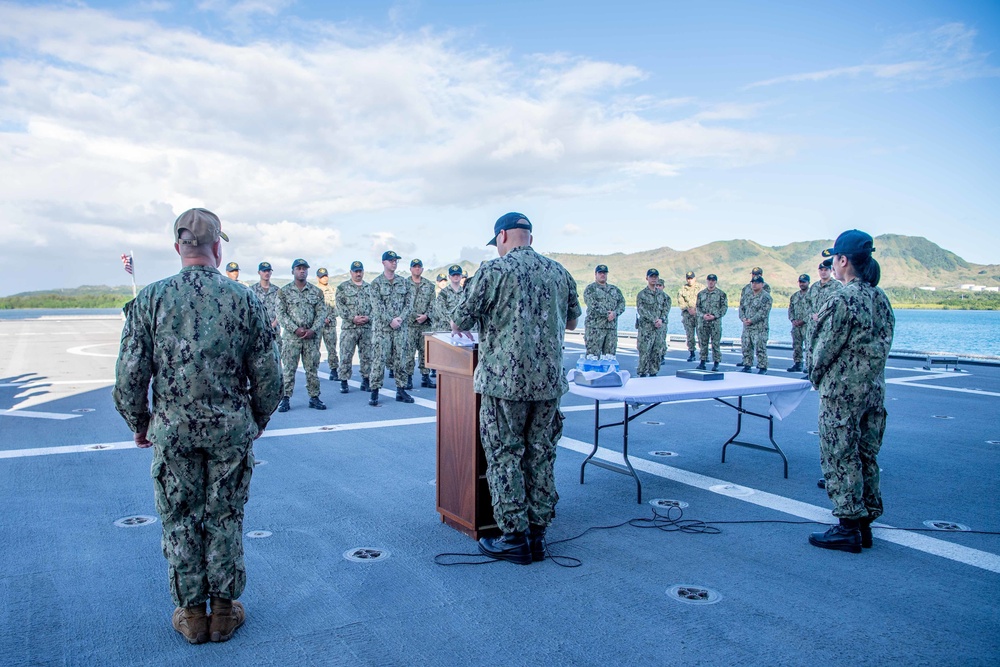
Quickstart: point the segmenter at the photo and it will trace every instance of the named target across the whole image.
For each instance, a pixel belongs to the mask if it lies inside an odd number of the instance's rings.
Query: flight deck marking
[[[64,420],[77,418],[83,416],[79,414],[68,414],[44,412],[38,412],[22,410],[16,410],[0,409],[0,416],[58,420]]]
[[[833,517],[830,510],[803,502],[688,471],[640,458],[629,458],[634,468],[666,479],[716,493],[731,498],[820,523],[832,523]],[[874,536],[889,542],[1000,574],[1000,555],[975,549],[933,538],[917,533],[895,530],[881,530],[893,527],[886,524],[876,523],[872,525]],[[586,455],[592,451],[594,445],[563,436],[558,446]],[[606,461],[624,465],[622,453],[600,447],[596,456]]]

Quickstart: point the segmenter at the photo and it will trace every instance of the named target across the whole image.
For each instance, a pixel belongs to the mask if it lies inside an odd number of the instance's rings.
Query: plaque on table
[[[713,371],[694,369],[682,369],[677,371],[676,372],[676,376],[681,378],[702,381],[724,380],[724,373],[720,371]]]

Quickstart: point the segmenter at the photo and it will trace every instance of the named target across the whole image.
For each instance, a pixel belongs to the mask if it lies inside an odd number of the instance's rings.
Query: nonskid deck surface
[[[832,521],[818,464],[815,391],[774,431],[789,460],[789,479],[783,479],[779,457],[748,449],[731,449],[720,464],[720,447],[736,428],[733,411],[710,400],[661,405],[629,425],[630,455],[643,483],[644,504],[637,506],[632,479],[588,466],[586,485],[579,484],[579,467],[593,440],[593,404],[570,394],[564,398],[565,430],[555,467],[560,501],[550,540],[572,537],[587,529],[652,516],[651,500],[685,503],[683,518],[709,521],[720,533],[667,531],[630,526],[594,531],[551,550],[583,561],[579,568],[563,568],[550,560],[525,567],[504,563],[444,567],[433,562],[439,552],[475,553],[475,542],[441,523],[435,509],[434,390],[415,389],[416,404],[395,403],[390,379],[382,406],[372,409],[355,385],[343,396],[320,364],[325,412],[308,410],[301,373],[289,413],[277,414],[255,449],[257,462],[246,512],[247,624],[226,644],[190,646],[172,629],[159,522],[120,519],[156,516],[149,472],[151,452],[136,449],[110,398],[121,321],[116,318],[0,320],[0,665],[128,665],[132,664],[353,665],[883,664],[990,665],[1000,656],[1000,536],[960,532],[876,531],[875,547],[858,555],[815,549],[805,538],[820,526],[794,521]],[[880,459],[886,526],[926,528],[925,521],[985,531],[1000,531],[996,481],[1000,476],[1000,367],[963,364],[963,372],[925,371],[918,362],[891,358],[887,372],[889,425]],[[602,430],[600,456],[615,461],[621,430]],[[785,374],[788,350],[771,349],[771,374]],[[662,372],[690,366],[675,343]],[[705,602],[683,601],[672,594],[681,586],[704,591]],[[623,338],[619,361],[634,373],[634,343]],[[566,366],[581,353],[581,338],[567,338]],[[766,426],[747,424],[743,435],[767,439]],[[380,551],[382,558],[351,558],[360,547]],[[766,398],[750,397],[746,406],[766,410]],[[723,370],[732,372],[739,356],[727,353]],[[621,414],[602,406],[602,418]]]

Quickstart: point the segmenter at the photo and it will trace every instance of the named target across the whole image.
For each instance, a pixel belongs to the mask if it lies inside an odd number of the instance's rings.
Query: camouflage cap
[[[364,269],[363,263],[360,261],[354,260],[350,266],[350,271],[354,272],[355,271],[363,271]]]
[[[215,214],[205,209],[193,208],[181,214],[176,220],[174,226],[174,232],[175,242],[181,245],[212,245],[220,238],[228,242],[228,236],[221,231],[221,222]],[[195,237],[192,239],[180,239],[181,231],[186,229]]]
[[[410,264],[410,268],[420,266],[418,267],[423,267],[423,264],[421,260],[417,258],[415,258],[411,260]]]
[[[752,275],[758,276],[762,275],[763,272],[761,267],[754,267],[751,272],[752,272]]]
[[[273,271],[272,267],[270,263],[265,261],[259,263],[258,267],[258,271]]]
[[[449,267],[448,271],[448,275],[463,275],[463,270],[461,266],[457,264],[454,264]]]
[[[687,279],[692,279],[696,277],[695,272],[691,271],[687,271],[685,275],[686,280]]]
[[[239,266],[237,262],[229,262],[226,266],[226,271],[229,272],[239,271],[240,270]]]
[[[598,264],[595,269],[595,273],[608,273],[608,268],[607,266],[603,264]]]
[[[382,254],[381,261],[388,261],[397,260],[401,258],[398,254],[393,251],[389,250],[390,251],[386,251]]]
[[[322,267],[317,270],[316,275],[317,278],[324,277],[328,277],[329,273],[327,269]]]
[[[309,265],[306,260],[299,258],[293,261],[292,266],[292,270],[300,266],[303,266],[309,269]]]
[[[799,283],[800,282],[810,282],[811,278],[808,274],[801,274],[798,278]]]
[[[654,268],[649,268],[646,273],[646,277],[648,278],[655,275],[655,276],[659,276],[659,274],[658,270]]]

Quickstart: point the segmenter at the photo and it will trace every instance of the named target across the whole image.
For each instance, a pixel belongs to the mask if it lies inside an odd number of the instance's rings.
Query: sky
[[[0,296],[41,289],[128,283],[119,256],[132,251],[140,286],[178,271],[171,224],[186,208],[205,207],[219,214],[230,240],[222,252],[253,279],[258,261],[271,261],[277,278],[288,278],[294,257],[337,274],[357,258],[373,271],[387,248],[432,267],[496,256],[487,244],[499,215],[519,210],[534,223],[534,247],[541,252],[624,253],[663,247],[685,250],[720,240],[749,239],[768,245],[834,237],[845,229],[922,236],[974,263],[1000,263],[1000,2],[659,2],[346,0],[335,3],[286,0],[237,0],[27,3],[0,2]]]

